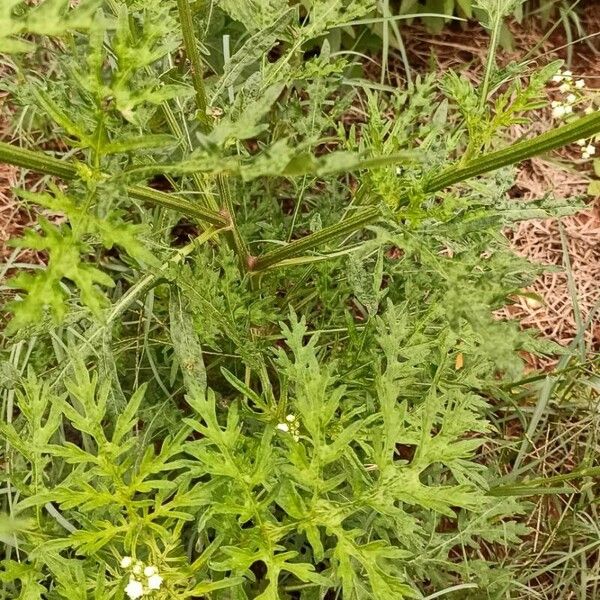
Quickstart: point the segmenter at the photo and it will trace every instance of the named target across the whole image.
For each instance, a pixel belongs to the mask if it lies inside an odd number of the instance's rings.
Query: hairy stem
[[[422,189],[425,193],[433,193],[456,183],[521,161],[582,139],[589,138],[600,131],[600,111],[528,140],[520,142],[501,150],[486,154],[460,167],[454,165],[424,182]],[[240,258],[244,257],[245,268],[252,271],[259,271],[298,256],[302,253],[339,236],[350,234],[375,221],[380,217],[379,207],[365,208],[337,224],[323,229],[258,257],[251,257],[247,254],[240,254]],[[68,179],[74,179],[78,175],[77,165],[54,158],[45,154],[22,149],[0,141],[0,161]],[[127,191],[133,197],[176,210],[218,226],[231,226],[230,215],[222,215],[194,205],[189,202],[143,186],[129,186]]]
[[[319,231],[285,245],[275,250],[269,252],[255,259],[252,266],[252,270],[259,271],[267,268],[287,259],[295,257],[308,250],[312,249],[321,244],[341,236],[349,234],[359,230],[365,225],[374,221],[382,215],[378,207],[369,207],[363,209],[351,216],[334,225],[324,228]]]
[[[462,167],[452,166],[427,181],[424,186],[424,191],[429,193],[441,190],[453,184],[490,171],[514,164],[549,151],[569,144],[581,139],[588,139],[600,131],[600,111],[596,113],[583,117],[573,122],[530,139],[518,142],[506,148],[486,154],[472,160]]]

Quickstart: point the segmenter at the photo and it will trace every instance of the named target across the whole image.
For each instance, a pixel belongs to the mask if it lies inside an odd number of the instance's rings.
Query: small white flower
[[[138,581],[132,578],[129,582],[124,591],[131,600],[136,600],[144,595],[144,590],[143,585]]]
[[[133,560],[130,556],[123,556],[120,563],[121,568],[125,569],[129,568],[132,564]]]
[[[573,107],[570,105],[565,105],[564,108],[566,114],[571,114],[573,111]]]
[[[555,100],[551,102],[551,106],[554,108],[559,106],[562,104],[558,101]]]
[[[558,74],[552,77],[552,82],[557,83],[558,83],[562,82],[564,78],[562,75]]]
[[[585,151],[583,151],[582,153],[582,157],[585,161],[586,160],[590,159],[590,155]]]
[[[289,432],[289,425],[286,423],[280,423],[276,426],[278,430],[285,432]]]
[[[575,82],[575,87],[578,89],[584,89],[585,87],[585,81],[582,79],[580,79]]]
[[[567,70],[562,73],[566,79],[571,78],[573,74],[572,71],[568,70]]]
[[[576,144],[582,147],[586,145],[587,141],[585,139],[581,139],[576,141]]]
[[[296,419],[296,418],[293,414],[288,414],[286,417],[286,421],[292,423],[290,422],[294,422]]]
[[[134,574],[138,575],[142,573],[142,564],[138,562],[133,568],[132,570]]]
[[[553,108],[552,114],[554,118],[561,118],[565,116],[567,114],[566,107],[562,105],[559,105]]]
[[[563,93],[570,91],[571,87],[569,83],[564,83],[559,87],[559,91]]]
[[[577,98],[578,97],[574,94],[569,94],[566,99],[566,101],[570,104],[572,104],[576,102]]]
[[[596,147],[593,145],[591,144],[587,146],[586,151],[590,156],[592,156],[596,154]]]
[[[585,108],[584,113],[587,115],[589,115],[593,113],[594,112],[594,108],[591,106],[589,106]]]
[[[143,571],[145,576],[148,577],[150,577],[158,572],[156,567],[152,566],[146,566]]]
[[[148,588],[151,590],[157,590],[161,587],[163,580],[163,578],[158,574],[152,574],[148,579]]]

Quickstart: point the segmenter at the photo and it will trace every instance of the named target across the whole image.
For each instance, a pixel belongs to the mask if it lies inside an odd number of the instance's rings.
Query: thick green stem
[[[22,167],[44,174],[56,176],[66,180],[75,179],[79,173],[78,166],[71,162],[60,160],[42,152],[37,152],[21,148],[4,142],[0,142],[0,162]],[[193,218],[221,227],[229,225],[229,219],[220,213],[209,210],[173,195],[143,186],[127,186],[127,193],[133,198],[174,210]],[[82,164],[83,169],[87,168]]]
[[[341,236],[355,232],[380,217],[381,213],[379,207],[370,207],[361,210],[352,216],[334,225],[324,228],[319,231],[304,237],[263,255],[253,260],[250,268],[255,271],[259,271],[267,268],[284,260],[295,257],[308,250],[312,249],[321,244]]]
[[[463,167],[452,166],[424,183],[422,189],[426,193],[433,193],[456,183],[511,164],[515,164],[532,157],[579,140],[589,138],[600,131],[600,111],[532,139],[520,142],[502,150],[490,153],[473,160]],[[293,258],[339,236],[350,234],[375,221],[381,216],[378,206],[363,209],[341,222],[267,253],[257,258],[244,255],[247,269],[254,271],[259,271],[273,266],[282,261]],[[0,161],[68,179],[74,179],[78,172],[77,167],[71,163],[59,160],[44,154],[18,148],[10,144],[0,142]],[[231,225],[228,215],[221,215],[196,206],[188,202],[143,186],[132,186],[127,189],[131,196],[170,208],[219,226]]]
[[[202,130],[205,134],[212,128],[207,115],[207,102],[203,74],[203,67],[194,32],[193,19],[188,0],[177,0],[178,9],[185,50],[191,66],[192,81],[195,91],[196,103],[198,111],[198,118]],[[220,198],[223,204],[223,210],[227,216],[230,226],[227,236],[230,244],[239,256],[241,265],[245,269],[248,263],[248,249],[237,225],[233,203],[228,183],[223,175],[218,175],[216,179]]]
[[[21,148],[12,144],[0,141],[0,162],[29,169],[36,172],[59,177],[68,180],[74,179],[77,174],[76,166],[70,162],[60,160],[42,152],[33,151]]]
[[[563,126],[540,135],[532,139],[516,143],[507,148],[486,154],[471,161],[462,167],[451,166],[438,175],[428,180],[425,184],[423,189],[427,193],[438,191],[458,182],[519,162],[569,144],[581,139],[588,139],[600,131],[600,111]]]
[[[143,186],[127,186],[127,192],[131,197],[177,211],[187,216],[196,218],[204,222],[221,227],[225,227],[229,226],[229,219],[221,213],[210,210],[182,199],[174,195],[166,193]]]
[[[502,167],[517,163],[543,153],[595,135],[600,129],[600,111],[557,129],[540,135],[532,139],[519,142],[507,148],[487,154],[473,160],[463,167],[453,166],[425,182],[422,189],[426,193],[434,193],[451,185]],[[273,266],[281,261],[291,259],[321,244],[341,235],[349,234],[376,220],[381,215],[377,207],[360,210],[360,212],[336,225],[329,227],[253,259],[251,266],[252,271],[259,271]],[[405,198],[401,197],[398,201],[400,205]]]

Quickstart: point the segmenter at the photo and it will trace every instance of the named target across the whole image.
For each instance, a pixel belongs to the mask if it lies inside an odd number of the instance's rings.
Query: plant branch
[[[600,131],[600,112],[596,112],[557,129],[540,135],[532,139],[519,142],[507,148],[484,155],[471,161],[462,167],[454,165],[424,183],[422,192],[433,193],[451,185],[508,165],[515,164],[535,156],[582,139],[588,138]],[[374,221],[381,216],[378,207],[371,207],[362,210],[348,219],[253,259],[250,270],[259,271],[271,267],[284,260],[289,260],[333,238],[353,232]],[[398,199],[399,204],[408,197],[407,193]]]
[[[568,124],[530,139],[518,142],[506,148],[486,154],[478,158],[472,160],[463,167],[452,166],[427,181],[423,188],[426,193],[438,191],[458,182],[519,162],[569,144],[581,139],[588,139],[600,131],[600,111],[599,111]]]
[[[462,167],[453,166],[425,182],[422,189],[426,193],[433,193],[459,182],[527,159],[578,140],[593,137],[600,129],[600,111],[529,140],[519,142],[507,148],[484,155]],[[378,219],[380,215],[379,207],[369,207],[338,223],[255,258],[244,253],[246,269],[253,271],[259,271],[271,267],[284,260],[289,260],[334,238],[351,233]],[[74,179],[78,173],[76,165],[49,156],[45,154],[19,148],[0,141],[0,161],[68,179]],[[167,194],[141,186],[129,186],[127,191],[133,197],[176,210],[218,226],[231,226],[230,216],[213,212]],[[238,235],[238,243],[244,243]]]
[[[190,62],[193,86],[195,90],[196,103],[198,111],[197,117],[200,123],[203,133],[207,133],[211,129],[207,113],[207,102],[203,76],[203,67],[194,32],[193,19],[189,4],[189,0],[177,0],[179,16],[185,50],[187,57]]]
[[[56,176],[66,180],[73,180],[79,175],[78,165],[71,162],[60,160],[42,152],[38,152],[25,149],[0,141],[0,162],[29,169],[43,174]],[[138,185],[126,187],[128,194],[133,198],[174,210],[193,218],[221,227],[225,227],[229,225],[227,217],[217,212],[206,209],[174,195]]]
[[[490,18],[493,18],[493,23],[490,43],[488,51],[484,77],[479,98],[478,106],[480,110],[483,110],[488,98],[489,91],[492,73],[494,68],[496,52],[498,44],[500,30],[502,25],[502,17],[501,13],[496,15],[490,15]]]

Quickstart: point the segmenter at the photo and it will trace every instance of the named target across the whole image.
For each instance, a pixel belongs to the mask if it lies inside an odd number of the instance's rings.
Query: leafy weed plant
[[[526,508],[514,495],[493,493],[497,474],[482,464],[477,455],[492,426],[486,415],[489,398],[503,398],[503,382],[521,374],[517,350],[555,351],[491,314],[525,286],[535,270],[510,253],[500,231],[518,220],[573,210],[546,198],[524,207],[507,202],[514,163],[599,132],[597,112],[506,148],[502,131],[544,104],[544,84],[561,66],[555,63],[531,74],[497,70],[492,50],[484,82],[479,89],[457,75],[419,78],[408,90],[384,90],[357,77],[352,58],[331,51],[327,36],[336,26],[370,16],[374,7],[364,0],[304,4],[135,0],[24,3],[10,0],[0,7],[0,49],[9,55],[12,75],[3,82],[20,111],[15,119],[34,149],[2,141],[0,159],[44,175],[43,186],[15,191],[25,204],[39,211],[38,225],[14,243],[46,253],[47,266],[13,276],[3,371],[1,535],[5,545],[0,576],[2,597],[28,599],[212,598],[217,599],[391,599],[432,596],[499,598],[510,592],[514,574],[488,560],[495,548],[514,546],[527,531],[517,518]],[[492,10],[487,17],[497,30],[503,14]]]

